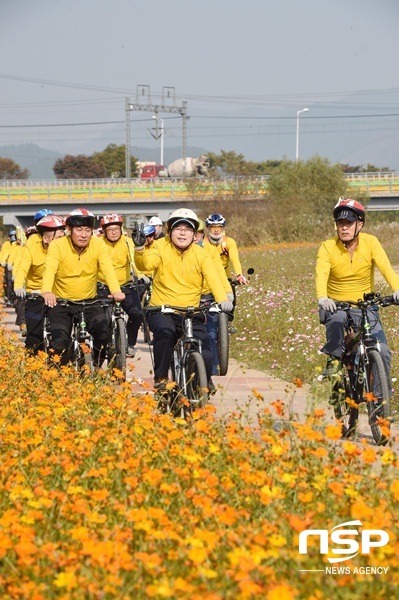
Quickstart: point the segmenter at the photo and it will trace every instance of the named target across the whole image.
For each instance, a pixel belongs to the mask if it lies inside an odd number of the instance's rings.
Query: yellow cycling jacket
[[[3,244],[1,248],[0,255],[0,264],[6,264],[11,250],[12,245],[10,241],[6,240]]]
[[[45,261],[42,286],[42,292],[52,292],[58,297],[77,301],[96,297],[97,290],[98,271],[100,267],[105,276],[105,282],[112,293],[121,292],[120,287],[109,252],[102,240],[93,236],[87,246],[80,255],[74,248],[70,236],[65,236],[51,242]]]
[[[227,296],[211,257],[205,250],[196,244],[192,244],[183,252],[179,251],[171,242],[169,236],[157,240],[149,249],[135,250],[135,263],[138,269],[145,271],[153,271],[153,286],[150,303],[151,307],[167,304],[183,307],[199,305],[202,291],[204,287],[208,287],[218,303],[227,300]]]
[[[14,287],[17,289],[25,286],[28,292],[40,291],[42,283],[45,259],[48,251],[43,248],[42,241],[40,236],[36,236],[37,238],[34,244],[32,242],[30,245],[23,248],[22,256],[14,275]]]
[[[104,235],[100,239],[110,253],[111,259],[120,285],[123,285],[132,280],[132,275],[134,256],[134,246],[132,240],[123,234],[122,234],[121,238],[115,243],[110,242]],[[102,283],[106,284],[105,275],[100,266],[98,273],[98,280]]]
[[[222,262],[220,259],[220,255],[218,251],[217,247],[211,244],[204,244],[203,248],[209,253],[218,272],[221,281],[226,292],[227,293],[232,293],[232,289]],[[210,289],[209,286],[205,286],[202,292],[203,295],[206,295],[210,293]]]
[[[214,246],[218,251],[227,275],[227,276],[231,275],[228,272],[229,262],[231,262],[235,276],[242,274],[242,267],[240,262],[238,250],[237,245],[234,239],[230,237],[223,235],[220,241],[216,244],[211,243],[206,236],[204,240],[204,245]]]
[[[10,252],[9,256],[7,261],[8,265],[12,265],[13,269],[13,272],[15,272],[15,269],[19,262],[23,251],[24,247],[23,245],[17,242],[13,243]]]
[[[317,298],[326,297],[341,301],[349,300],[356,301],[363,298],[363,294],[374,291],[374,269],[376,265],[394,292],[399,289],[399,276],[395,273],[385,252],[377,238],[371,234],[359,233],[358,244],[352,256],[338,238],[328,240],[321,245],[318,252],[316,266],[316,288]]]

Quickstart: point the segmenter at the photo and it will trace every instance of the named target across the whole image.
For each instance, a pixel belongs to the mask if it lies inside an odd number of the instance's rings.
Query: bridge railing
[[[148,180],[134,179],[129,182],[125,179],[94,179],[64,180],[60,179],[48,180],[6,180],[0,181],[0,201],[34,202],[38,200],[49,201],[69,201],[81,199],[92,201],[108,201],[113,199],[130,200],[145,198],[151,199],[158,198],[175,199],[181,197],[215,197],[221,193],[226,195],[233,194],[260,196],[267,193],[268,183],[268,175],[259,177],[228,177],[216,179],[189,179],[185,182],[181,179],[160,178]],[[373,172],[371,173],[353,173],[345,174],[345,178],[352,189],[368,192],[387,192],[391,193],[399,191],[399,172]]]

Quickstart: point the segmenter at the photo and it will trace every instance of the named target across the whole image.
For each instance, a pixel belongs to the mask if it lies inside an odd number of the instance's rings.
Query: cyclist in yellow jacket
[[[158,306],[166,304],[182,307],[199,306],[202,290],[206,281],[216,301],[221,304],[222,310],[229,311],[233,309],[210,255],[193,242],[199,223],[197,215],[189,209],[178,209],[171,214],[167,222],[168,236],[155,242],[148,250],[144,249],[145,237],[140,229],[134,232],[135,256],[135,264],[142,271],[153,270],[153,285],[150,306]],[[182,315],[152,313],[148,315],[148,324],[153,334],[155,387],[160,390],[165,389],[170,361],[182,322]],[[207,333],[204,318],[200,315],[194,322],[194,336],[201,340],[204,360],[208,378],[208,386],[212,389],[211,380],[213,355],[211,341]]]
[[[104,235],[100,238],[109,251],[116,274],[122,291],[125,295],[125,299],[121,303],[122,308],[128,316],[127,327],[128,346],[127,353],[129,357],[134,357],[136,353],[135,347],[137,340],[138,332],[142,322],[142,311],[138,288],[138,278],[134,268],[134,246],[132,240],[125,235],[123,231],[123,218],[119,215],[114,213],[105,215],[100,222]],[[100,267],[98,274],[98,278],[99,282],[97,288],[99,296],[103,297],[107,297],[110,292],[105,279],[105,274]]]
[[[45,262],[42,285],[42,294],[45,304],[50,308],[48,312],[50,324],[52,348],[55,354],[61,355],[61,364],[66,364],[69,358],[67,351],[69,345],[73,319],[77,307],[57,305],[57,297],[75,301],[91,300],[97,297],[97,288],[98,272],[100,268],[105,275],[105,280],[115,301],[121,302],[126,297],[121,291],[109,252],[102,240],[93,235],[95,216],[85,208],[73,210],[66,218],[66,224],[69,235],[54,241],[49,247]],[[101,366],[109,334],[109,319],[104,309],[98,305],[86,306],[85,312],[88,332],[93,335],[93,358],[96,365]]]
[[[23,299],[25,304],[25,313],[27,332],[25,343],[26,349],[36,354],[39,350],[43,350],[43,321],[45,309],[43,299],[40,295],[45,260],[50,243],[54,240],[64,236],[65,230],[65,220],[57,215],[47,215],[37,223],[33,240],[30,244],[24,247],[21,259],[15,274],[15,294],[19,299]]]
[[[237,245],[234,239],[225,234],[226,219],[220,214],[210,214],[206,220],[206,225],[208,229],[208,235],[205,239],[205,245],[208,244],[215,246],[219,253],[224,267],[226,271],[227,276],[230,277],[229,266],[231,264],[238,283],[241,284],[247,284],[248,282],[246,278],[242,275],[242,268],[239,256]]]
[[[13,303],[12,299],[13,293],[12,264],[15,246],[17,245],[17,232],[13,227],[8,234],[8,239],[3,244],[0,253],[0,264],[4,269],[3,281],[5,301],[6,306],[12,307]]]
[[[234,295],[229,281],[227,277],[226,272],[220,259],[220,255],[216,247],[211,244],[204,244],[205,230],[205,225],[202,219],[200,219],[198,229],[195,235],[195,240],[197,244],[203,247],[210,255],[218,272],[229,301],[234,302]],[[218,315],[209,313],[206,320],[206,328],[212,342],[213,352],[213,362],[212,375],[219,375],[218,339]],[[208,285],[206,285],[202,292],[201,299],[203,303],[214,299]]]
[[[321,351],[328,355],[327,364],[323,374],[326,376],[334,374],[340,367],[340,359],[345,348],[344,337],[347,320],[347,311],[337,311],[335,301],[358,300],[366,293],[374,291],[374,270],[376,266],[392,288],[395,301],[399,301],[399,277],[394,271],[384,250],[376,237],[362,232],[365,220],[365,208],[355,200],[341,198],[332,211],[337,230],[337,237],[325,241],[319,248],[316,265],[316,290],[318,301],[320,322],[326,326],[326,342]],[[379,316],[378,307],[370,307],[371,313],[372,335],[380,341],[381,351],[388,375],[390,371],[390,353]],[[349,310],[356,323],[360,318],[360,309],[353,308]]]

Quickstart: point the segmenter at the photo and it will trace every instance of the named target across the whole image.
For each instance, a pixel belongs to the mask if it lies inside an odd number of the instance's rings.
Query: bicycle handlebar
[[[56,298],[57,304],[64,306],[72,305],[82,307],[95,305],[97,304],[103,307],[106,307],[114,304],[116,305],[121,303],[116,301],[112,298],[99,298],[88,300],[82,300],[76,301],[63,298]]]
[[[397,304],[394,299],[392,295],[384,296],[382,297],[378,295],[367,297],[369,295],[366,294],[364,299],[360,299],[357,301],[339,301],[335,302],[337,310],[343,310],[347,311],[352,307],[356,307],[360,309],[366,309],[372,306],[380,306],[385,307]]]
[[[182,307],[167,305],[144,307],[144,312],[154,313],[158,312],[164,314],[170,314],[177,313],[187,315],[192,315],[200,313],[208,312],[212,312],[217,313],[222,312],[220,305],[216,303],[204,303],[203,305],[195,307],[194,306]]]

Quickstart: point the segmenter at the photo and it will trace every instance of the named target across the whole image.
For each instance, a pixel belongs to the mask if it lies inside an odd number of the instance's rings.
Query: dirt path
[[[323,402],[314,401],[310,395],[310,385],[297,386],[253,369],[247,368],[234,360],[230,360],[228,374],[224,377],[212,377],[218,391],[211,399],[211,403],[215,406],[217,415],[222,416],[233,411],[240,411],[245,421],[249,424],[256,425],[258,413],[277,400],[284,402],[290,414],[301,420],[314,408],[323,407],[333,423],[334,417],[332,409]],[[149,346],[142,341],[142,336],[140,333],[136,358],[127,360],[128,368],[127,377],[132,383],[132,391],[141,393],[153,384],[151,352]],[[20,329],[15,326],[15,313],[13,309],[5,308],[2,323],[9,330],[18,333]],[[371,432],[366,417],[361,417],[359,424],[359,437],[364,437],[372,442]],[[395,436],[399,436],[399,426],[394,425]]]

